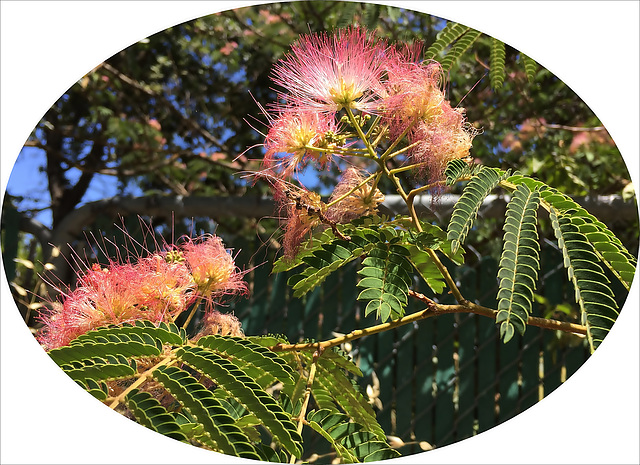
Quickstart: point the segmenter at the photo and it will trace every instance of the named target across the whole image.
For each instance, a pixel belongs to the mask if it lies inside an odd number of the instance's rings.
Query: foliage
[[[370,461],[396,457],[398,453],[390,449],[370,407],[363,397],[353,386],[346,373],[359,373],[357,367],[342,354],[331,350],[323,357],[299,357],[291,352],[275,353],[268,349],[287,342],[277,337],[239,337],[212,335],[189,341],[184,331],[173,324],[154,324],[141,319],[132,324],[101,327],[83,334],[69,345],[51,350],[49,354],[69,376],[95,397],[111,407],[131,416],[140,423],[171,438],[230,455],[265,461],[282,461],[290,455],[300,458],[303,448],[298,417],[306,393],[312,393],[317,406],[307,412],[309,425],[333,445],[338,456],[350,462]],[[304,374],[311,369],[317,372],[316,378]]]

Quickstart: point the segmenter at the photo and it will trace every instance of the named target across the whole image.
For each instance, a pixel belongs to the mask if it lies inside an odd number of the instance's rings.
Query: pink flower
[[[386,62],[388,78],[385,84],[385,95],[380,104],[380,112],[390,126],[390,136],[394,138],[399,136],[406,130],[422,121],[428,121],[438,117],[442,113],[441,105],[445,100],[444,94],[440,89],[440,80],[443,70],[438,62],[420,62],[419,58],[422,51],[422,43],[417,43],[412,46],[406,46],[401,49],[390,49],[389,58]]]
[[[279,204],[279,211],[284,217],[282,221],[284,232],[282,243],[285,257],[290,258],[295,257],[300,245],[312,230],[323,223],[321,217],[327,211],[327,207],[318,194],[287,182],[276,176],[268,176],[267,173],[261,173],[262,177],[268,180],[271,186],[275,201]]]
[[[280,109],[278,117],[274,119],[268,116],[271,124],[264,142],[265,151],[264,166],[277,172],[283,177],[289,177],[310,161],[317,162],[322,168],[331,161],[331,152],[315,151],[311,147],[330,150],[335,144],[332,138],[339,130],[335,120],[335,113],[328,114],[305,110],[297,111]]]
[[[384,56],[385,44],[362,30],[354,28],[340,30],[334,35],[330,36],[326,33],[301,36],[297,43],[292,46],[291,52],[274,67],[274,82],[282,86],[290,92],[290,103],[303,108],[334,112],[347,108],[368,112],[375,110],[378,93],[381,89],[380,81],[384,73]]]
[[[244,274],[236,268],[233,257],[227,250],[219,237],[211,235],[205,235],[196,240],[190,239],[179,246],[179,250],[182,254],[188,267],[199,294],[205,298],[208,305],[213,306],[214,300],[226,295],[247,293],[246,283],[242,279]]]
[[[76,337],[100,326],[112,324],[116,325],[137,320],[148,320],[156,324],[175,321],[178,316],[202,298],[208,312],[213,311],[214,299],[219,299],[226,295],[247,292],[247,287],[230,254],[224,247],[220,238],[215,236],[204,236],[195,240],[190,239],[179,247],[175,247],[165,253],[156,252],[131,262],[118,263],[112,260],[106,266],[94,265],[83,272],[79,272],[75,289],[64,291],[58,287],[62,297],[57,301],[50,302],[48,309],[42,312],[40,318],[44,325],[37,337],[40,343],[48,350],[69,344]]]
[[[460,159],[469,156],[469,151],[472,145],[472,139],[479,132],[465,122],[464,109],[451,107],[447,100],[440,105],[441,114],[432,120],[420,122],[410,134],[409,143],[418,143],[409,152],[408,163],[419,164],[418,176],[425,176],[428,171],[429,178],[432,182],[442,177],[448,162],[454,159]]]
[[[195,340],[208,335],[213,335],[215,334],[224,336],[245,337],[241,327],[241,323],[234,315],[221,313],[215,310],[213,310],[206,315],[203,319],[199,330],[194,339]]]
[[[64,295],[62,302],[56,302],[41,316],[44,326],[38,340],[48,349],[66,345],[73,339],[82,334],[97,327],[110,324],[118,324],[143,319],[157,323],[175,318],[180,313],[185,310],[193,295],[194,286],[188,271],[184,265],[167,263],[160,255],[140,259],[136,264],[128,263],[120,264],[112,262],[105,268],[95,265],[78,277],[76,289]]]
[[[379,204],[383,202],[385,197],[377,188],[373,189],[373,185],[372,181],[363,184],[365,177],[357,168],[349,168],[344,172],[340,181],[336,186],[329,200],[329,204],[341,197],[345,196],[343,199],[327,208],[326,217],[333,222],[345,223],[360,217],[375,213]]]

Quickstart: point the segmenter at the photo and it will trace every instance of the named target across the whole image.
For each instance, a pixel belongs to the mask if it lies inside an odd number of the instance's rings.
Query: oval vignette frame
[[[14,448],[10,455],[3,451],[3,462],[45,460],[49,462],[90,463],[99,447],[104,461],[121,461],[145,463],[215,463],[216,455],[165,438],[117,415],[102,419],[104,408],[90,396],[78,396],[72,380],[42,354],[42,350],[26,331],[15,330],[19,312],[4,311],[2,315],[2,349],[3,448]],[[594,462],[633,462],[639,456],[631,448],[638,436],[637,418],[625,416],[622,431],[595,431],[586,436],[581,427],[594,418],[602,424],[615,423],[619,426],[623,417],[615,412],[637,411],[638,373],[625,368],[638,366],[638,350],[629,350],[628,340],[637,340],[638,314],[624,310],[612,332],[595,356],[571,377],[571,381],[541,403],[503,424],[476,437],[430,452],[429,461],[440,463],[478,463],[477,457],[491,457],[486,463],[518,463],[519,451],[525,449],[527,461],[552,462],[571,461]],[[592,23],[609,20],[621,34],[637,31],[638,5],[634,2],[617,3],[604,9],[604,2],[581,3],[579,12],[570,3],[553,4],[554,19],[566,27],[557,31],[546,25],[544,37],[529,39],[520,21],[526,16],[528,24],[542,24],[547,20],[545,2],[524,5],[502,4],[495,8],[484,2],[404,2],[391,4],[460,22],[498,38],[535,59],[566,83],[585,101],[608,129],[622,154],[636,186],[640,185],[638,177],[638,160],[629,155],[638,153],[638,137],[630,138],[638,126],[636,110],[634,119],[617,111],[631,102],[638,102],[637,85],[634,90],[636,99],[625,91],[624,101],[600,90],[611,88],[610,72],[594,67],[595,60],[607,53],[620,53],[610,62],[623,64],[621,75],[637,75],[637,40],[623,39],[610,31],[598,32],[594,40]],[[29,31],[37,30],[51,47],[55,42],[55,30],[73,28],[73,22],[103,23],[119,31],[117,19],[127,15],[145,23],[114,43],[108,37],[80,36],[82,41],[95,46],[95,54],[77,56],[73,63],[80,72],[44,66],[45,71],[51,73],[51,80],[36,94],[20,80],[6,79],[12,73],[6,69],[21,69],[25,75],[42,73],[42,66],[32,47],[21,53],[30,57],[32,68],[23,68],[21,62],[3,63],[3,91],[7,91],[6,82],[12,83],[11,94],[35,95],[42,108],[35,112],[30,104],[26,108],[6,107],[3,97],[3,119],[12,123],[11,133],[2,138],[2,186],[4,192],[10,169],[24,141],[40,117],[67,88],[100,61],[145,36],[184,21],[210,13],[263,2],[159,3],[158,11],[142,14],[151,4],[142,2],[133,5],[118,2],[84,7],[80,16],[71,15],[47,28],[54,11],[66,12],[56,3],[41,5],[36,13],[32,7],[3,3],[3,37],[12,33],[18,38],[21,27],[15,13],[30,15]],[[555,431],[581,431],[582,440],[603,446],[585,450],[584,455],[568,455],[563,444],[549,440],[548,449],[527,450],[531,440],[544,431],[545,419],[561,405],[579,406],[610,387],[607,380],[598,379],[599,370],[610,369],[612,363],[619,375],[617,397],[597,403],[595,412],[577,412],[557,420]],[[42,387],[35,382],[24,387],[12,380],[28,378],[35,366],[47,381],[48,394],[54,400],[49,404],[43,402]],[[582,44],[571,61],[549,46],[568,41]],[[15,308],[3,276],[1,285],[3,306]],[[26,440],[27,431],[32,441],[36,438],[41,455],[29,455]],[[624,308],[638,302],[638,283],[636,278]],[[237,458],[220,455],[221,463],[252,463]],[[409,463],[422,455],[410,455],[388,463]],[[504,30],[507,17],[518,18],[509,25],[518,35]],[[9,343],[12,351],[25,357],[7,358]],[[136,435],[135,439],[121,444],[123,430],[125,436]],[[589,79],[576,78],[585,67],[585,62]],[[499,444],[502,454],[491,458]],[[3,57],[8,46],[6,38],[3,42]],[[105,451],[105,444],[113,444],[112,451]],[[91,428],[85,428],[83,421],[91,421]],[[100,415],[100,425],[95,424],[95,415]],[[20,402],[12,402],[12,396],[17,396]],[[29,402],[38,397],[39,403]]]

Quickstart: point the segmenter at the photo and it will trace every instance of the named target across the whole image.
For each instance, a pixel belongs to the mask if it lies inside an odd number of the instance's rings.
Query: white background
[[[256,2],[1,2],[1,96],[2,158],[1,187],[3,193],[11,170],[20,148],[39,119],[66,89],[100,62],[129,45],[160,30],[203,15]],[[639,74],[639,2],[449,2],[382,2],[421,11],[459,22],[495,36],[541,63],[569,85],[603,121],[622,153],[638,187]],[[395,463],[638,463],[639,407],[638,283],[636,278],[630,299],[611,333],[593,357],[568,382],[536,406],[504,424],[474,438],[419,456],[404,457]],[[0,282],[2,294],[1,328],[2,344],[1,463],[245,463],[237,459],[221,456],[164,438],[114,413],[83,392],[50,361],[31,336],[14,306],[2,267]]]

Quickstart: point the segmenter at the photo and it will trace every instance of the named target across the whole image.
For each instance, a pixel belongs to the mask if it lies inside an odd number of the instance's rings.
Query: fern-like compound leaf
[[[148,393],[143,391],[134,390],[127,395],[125,400],[128,408],[133,414],[137,421],[144,426],[157,432],[177,440],[186,441],[186,436],[180,431],[180,427],[176,421],[175,417],[166,410],[160,403],[160,402]]]
[[[369,462],[389,459],[401,456],[398,452],[390,448],[388,444],[370,432],[357,422],[349,421],[347,416],[331,409],[320,409],[311,413],[308,418],[309,425],[323,436],[334,448],[342,460],[347,463]]]
[[[257,417],[261,422],[283,446],[290,453],[299,457],[302,451],[301,446],[302,439],[296,429],[296,425],[291,421],[290,416],[285,413],[280,405],[253,380],[231,362],[215,353],[202,347],[189,347],[180,349],[176,352],[179,359],[209,378],[221,388],[230,396],[234,398]]]
[[[356,285],[363,289],[357,299],[368,301],[365,311],[365,315],[375,312],[377,317],[383,322],[391,317],[396,318],[404,315],[404,308],[407,303],[408,290],[411,283],[412,266],[409,260],[409,251],[401,245],[382,242],[377,244],[370,250],[369,255],[363,262],[363,267],[358,273],[362,278]]]
[[[120,336],[126,336],[135,335],[148,341],[149,336],[154,342],[159,340],[161,344],[176,345],[183,345],[186,341],[186,333],[184,329],[178,328],[175,324],[162,322],[157,326],[150,321],[138,320],[133,324],[127,323],[117,326],[113,325],[97,328],[79,336],[73,343],[89,341],[95,341],[102,337],[109,338],[111,333]]]
[[[495,90],[501,88],[504,82],[505,76],[505,47],[504,43],[493,37],[491,42],[490,63],[490,79],[491,87]]]
[[[302,257],[301,261],[306,265],[303,270],[299,274],[291,276],[288,283],[294,289],[294,297],[300,297],[313,289],[323,282],[331,273],[358,257],[368,252],[373,246],[370,238],[366,236],[366,231],[362,231],[360,235],[354,233],[351,235],[350,240],[346,240],[334,238],[331,242],[323,244],[310,254]]]
[[[192,428],[190,432],[206,445],[214,450],[231,455],[259,460],[263,458],[252,444],[250,439],[235,424],[234,420],[214,396],[211,391],[206,388],[187,372],[176,367],[161,367],[153,372],[154,378],[164,386],[183,407],[196,422],[197,428]],[[183,432],[188,429],[184,428]]]
[[[470,177],[476,174],[483,166],[475,164],[471,165],[462,159],[454,159],[448,163],[444,173],[447,185],[452,186],[462,178]]]
[[[570,215],[574,223],[592,246],[594,252],[602,262],[629,292],[638,261],[625,247],[622,243],[608,227],[570,198],[540,181],[520,175],[509,177],[506,181],[515,185],[526,184],[530,189],[539,191],[541,199],[548,207],[556,210],[556,214]]]
[[[161,355],[161,348],[151,340],[144,340],[142,337],[121,335],[116,336],[117,332],[110,332],[110,340],[105,338],[97,338],[99,342],[87,341],[83,343],[76,340],[73,344],[50,350],[49,354],[54,361],[59,365],[66,363],[78,362],[95,357],[122,356],[129,358],[134,357],[148,357]]]
[[[284,360],[265,347],[256,344],[245,338],[213,335],[200,338],[197,342],[198,346],[205,347],[212,350],[228,359],[258,383],[262,388],[266,388],[276,380],[281,380],[285,385],[294,383],[293,371]]]
[[[337,28],[345,28],[352,25],[356,17],[356,8],[358,7],[358,3],[352,2],[348,2],[340,6],[340,14],[336,21],[335,26]]]
[[[436,40],[427,50],[424,55],[425,60],[429,60],[433,59],[441,52],[450,45],[457,39],[470,29],[468,27],[454,22],[449,22],[438,35]]]
[[[464,241],[476,218],[483,201],[489,194],[507,174],[493,168],[483,167],[477,174],[465,187],[463,192],[455,206],[449,224],[447,234],[447,239],[451,241],[451,250],[455,253]]]
[[[462,55],[480,36],[482,32],[470,29],[463,36],[459,38],[449,51],[441,61],[442,68],[445,73],[451,70],[452,67]]]
[[[86,383],[90,381],[96,381],[113,380],[130,377],[137,372],[130,364],[116,363],[95,363],[90,360],[85,360],[82,366],[76,367],[77,366],[62,365],[63,371],[74,380]]]
[[[573,217],[569,214],[558,214],[555,209],[551,209],[550,216],[559,247],[562,251],[569,278],[573,285],[575,292],[575,298],[581,309],[583,324],[587,325],[587,336],[592,353],[596,349],[610,330],[619,315],[617,304],[608,283],[609,282],[599,264],[599,260],[592,246],[585,235],[580,232],[579,226],[573,223]]]
[[[505,343],[511,339],[516,331],[524,335],[528,318],[531,311],[533,296],[538,278],[539,262],[539,245],[536,227],[539,202],[539,195],[537,191],[532,191],[525,185],[520,185],[513,195],[508,205],[504,229],[504,243],[498,276],[500,280],[498,295],[498,312],[495,320],[500,329],[500,335]]]
[[[313,396],[320,408],[339,409],[347,415],[352,421],[360,424],[368,431],[375,435],[377,439],[383,441],[386,435],[376,419],[375,413],[365,397],[361,393],[359,387],[355,384],[351,380],[334,360],[324,357],[320,357],[317,362],[317,371],[312,392]],[[304,354],[307,364],[312,363],[310,354]]]
[[[532,82],[534,81],[538,66],[535,60],[532,59],[520,51],[520,56],[524,67],[528,82]]]

